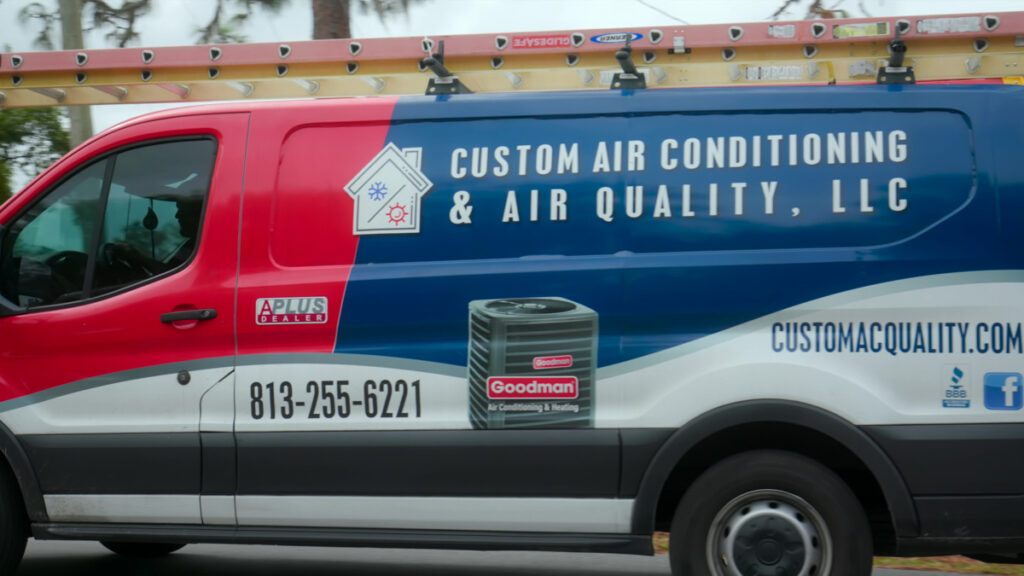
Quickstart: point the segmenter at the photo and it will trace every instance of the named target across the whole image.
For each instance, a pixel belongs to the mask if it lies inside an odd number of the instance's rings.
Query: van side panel
[[[601,368],[633,360],[820,297],[879,282],[987,265],[967,256],[973,252],[956,243],[963,255],[957,264],[955,253],[936,263],[890,247],[923,234],[968,205],[976,193],[971,134],[966,117],[951,111],[755,111],[688,114],[629,109],[596,117],[573,114],[571,103],[554,101],[541,116],[510,103],[500,108],[506,118],[448,118],[440,130],[436,120],[395,121],[388,137],[399,149],[425,149],[424,173],[435,186],[422,203],[422,228],[418,234],[393,234],[363,238],[338,334],[337,352],[379,352],[453,364],[465,363],[466,303],[481,298],[558,295],[598,311],[601,323],[597,356]],[[390,306],[412,287],[430,303],[408,320],[405,306]],[[972,218],[991,217],[992,203],[983,199]],[[433,335],[430,346],[421,345],[424,327]]]

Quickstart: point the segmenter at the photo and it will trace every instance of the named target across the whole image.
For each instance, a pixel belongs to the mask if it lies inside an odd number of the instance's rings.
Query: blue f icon
[[[1018,373],[987,373],[984,377],[984,400],[986,408],[992,410],[1020,410],[1024,405],[1024,378]]]

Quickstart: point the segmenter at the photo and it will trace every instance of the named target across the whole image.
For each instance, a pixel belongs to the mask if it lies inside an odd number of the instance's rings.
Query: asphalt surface
[[[30,541],[17,576],[72,576],[89,575],[118,576],[272,576],[300,574],[304,576],[465,576],[668,576],[670,572],[667,555],[650,557],[601,554],[583,554],[532,552],[484,552],[291,547],[261,546],[190,545],[167,557],[153,560],[136,560],[119,557],[94,542]],[[894,570],[875,570],[875,576],[940,576],[941,573]]]

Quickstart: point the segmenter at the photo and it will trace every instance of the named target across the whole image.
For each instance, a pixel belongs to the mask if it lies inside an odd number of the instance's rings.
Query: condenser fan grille
[[[569,301],[541,298],[521,298],[519,299],[506,299],[491,301],[486,306],[486,310],[496,313],[515,315],[535,315],[565,313],[578,308],[575,304]]]

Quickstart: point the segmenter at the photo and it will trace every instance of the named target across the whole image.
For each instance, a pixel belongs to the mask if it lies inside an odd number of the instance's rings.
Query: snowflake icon
[[[405,221],[408,214],[406,207],[396,203],[394,205],[390,206],[387,215],[389,221],[397,226],[401,223]]]
[[[370,185],[368,194],[371,200],[378,201],[382,200],[385,196],[387,191],[387,186],[383,182],[377,181]]]

